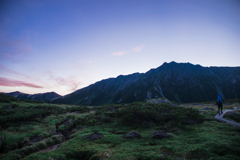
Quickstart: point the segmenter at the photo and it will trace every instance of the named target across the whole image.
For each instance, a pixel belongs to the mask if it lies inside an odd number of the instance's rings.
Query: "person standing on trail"
[[[222,94],[218,94],[217,102],[218,108],[218,112],[220,116],[220,112],[219,112],[221,108],[221,115],[223,112],[222,113],[223,105],[223,101],[224,101],[226,100],[222,98]]]

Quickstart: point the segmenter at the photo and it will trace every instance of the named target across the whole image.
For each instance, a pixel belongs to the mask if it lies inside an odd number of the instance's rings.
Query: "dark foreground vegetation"
[[[177,107],[168,103],[156,104],[139,102],[137,103],[113,105],[93,106],[63,105],[39,103],[32,103],[12,101],[10,102],[0,102],[0,159],[7,160],[17,160],[21,159],[28,160],[80,160],[90,160],[110,159],[114,160],[131,159],[141,160],[176,159],[220,159],[224,160],[229,159],[239,159],[240,155],[240,130],[228,124],[223,123],[213,120],[216,113],[216,107],[212,104],[190,104]],[[227,108],[239,107],[239,103],[232,103],[223,107]],[[203,109],[207,107],[212,109]]]

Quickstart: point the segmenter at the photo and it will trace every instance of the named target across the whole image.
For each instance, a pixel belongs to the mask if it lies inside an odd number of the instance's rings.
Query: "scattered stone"
[[[83,136],[83,138],[87,138],[93,140],[100,138],[101,138],[104,136],[100,133],[94,133],[89,135]]]
[[[122,135],[121,137],[130,139],[137,138],[141,138],[142,137],[141,134],[135,131],[131,132],[132,133]]]
[[[76,111],[73,113],[80,113],[80,111]]]
[[[212,108],[207,107],[201,110],[209,110],[214,111],[214,109]]]
[[[157,132],[153,133],[152,139],[153,138],[154,139],[158,139],[167,138],[167,134],[166,134],[162,132]]]

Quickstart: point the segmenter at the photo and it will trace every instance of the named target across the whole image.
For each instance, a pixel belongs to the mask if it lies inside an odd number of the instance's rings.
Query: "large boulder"
[[[131,132],[132,133],[122,135],[121,137],[130,139],[137,138],[141,138],[142,137],[141,134],[135,131]]]
[[[104,136],[100,133],[94,133],[92,134],[83,136],[84,139],[87,139],[85,138],[92,140],[98,139],[103,137]]]
[[[166,134],[162,132],[157,132],[153,133],[152,139],[153,138],[154,139],[158,139],[167,138],[167,134]]]

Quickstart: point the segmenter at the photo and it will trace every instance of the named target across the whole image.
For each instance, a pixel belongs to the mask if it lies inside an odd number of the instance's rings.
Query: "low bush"
[[[54,106],[36,106],[32,109],[24,107],[15,106],[13,105],[12,109],[2,108],[0,110],[0,124],[2,128],[6,128],[12,125],[9,124],[11,124],[17,126],[17,123],[22,122],[31,121],[31,122],[37,119],[38,118],[40,118],[48,116],[52,114],[56,114],[56,115],[64,113],[66,113],[66,110],[60,107]]]
[[[167,104],[163,104],[155,105],[156,104],[141,105],[141,106],[132,104],[134,105],[123,107],[115,112],[113,116],[121,117],[122,124],[123,123],[127,125],[137,126],[139,125],[148,126],[148,127],[156,124],[157,125],[162,125],[168,122],[172,122],[170,123],[175,126],[179,126],[179,124],[191,124],[202,123],[204,120],[204,116],[200,115],[198,110],[190,108],[178,107],[172,106]]]

